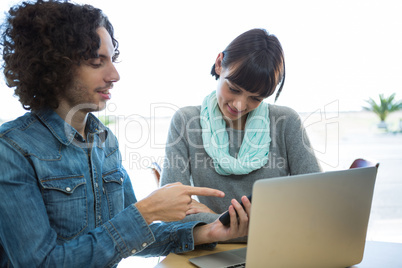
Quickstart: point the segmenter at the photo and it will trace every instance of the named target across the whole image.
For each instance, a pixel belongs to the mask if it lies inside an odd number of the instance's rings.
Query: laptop
[[[366,236],[378,164],[377,166],[327,172],[257,180],[254,185],[247,247],[189,259],[191,263],[201,268],[228,267],[241,267],[236,265],[243,263],[248,267],[347,267],[360,263],[363,256]]]

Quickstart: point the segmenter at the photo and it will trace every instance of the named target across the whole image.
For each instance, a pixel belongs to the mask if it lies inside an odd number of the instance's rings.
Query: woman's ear
[[[215,73],[220,76],[222,69],[223,53],[221,53],[223,52],[219,53],[216,59],[215,64]]]

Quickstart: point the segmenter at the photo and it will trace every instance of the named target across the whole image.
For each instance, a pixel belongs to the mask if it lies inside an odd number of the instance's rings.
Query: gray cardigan
[[[185,107],[178,110],[172,118],[167,140],[165,157],[161,177],[161,185],[176,182],[180,182],[186,185],[215,188],[225,192],[225,198],[198,196],[199,201],[214,211],[219,214],[227,210],[230,204],[230,200],[234,198],[240,200],[241,196],[251,194],[253,183],[258,179],[309,173],[320,172],[321,168],[315,156],[299,116],[295,111],[287,107],[273,105],[269,105],[270,130],[271,140],[268,163],[261,168],[246,175],[236,175],[222,176],[215,171],[212,160],[204,150],[202,138],[202,129],[200,125],[200,106]],[[229,152],[233,157],[238,153],[245,131],[228,128],[230,144]],[[217,219],[220,215],[208,213],[200,213],[187,216],[184,221],[198,220],[210,223]]]

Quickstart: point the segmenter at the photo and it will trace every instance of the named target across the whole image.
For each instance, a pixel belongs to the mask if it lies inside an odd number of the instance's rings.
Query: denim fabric
[[[82,137],[52,110],[48,110],[35,113],[28,113],[13,121],[3,124],[0,129],[0,267],[113,267],[123,258],[133,255],[154,256],[167,254],[171,252],[183,252],[194,249],[192,229],[199,223],[156,223],[148,225],[134,205],[136,200],[130,179],[126,171],[123,167],[116,137],[93,115],[89,114],[87,124],[87,137]]]

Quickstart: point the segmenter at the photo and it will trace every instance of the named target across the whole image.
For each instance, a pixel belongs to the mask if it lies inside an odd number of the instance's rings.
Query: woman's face
[[[228,77],[234,69],[232,68],[226,68],[218,67],[219,74],[217,71],[220,76],[218,81],[217,92],[217,99],[220,110],[223,115],[226,122],[229,127],[236,129],[244,129],[247,117],[247,114],[255,109],[260,105],[264,98],[257,93],[251,93],[242,88],[228,80],[226,77]]]

